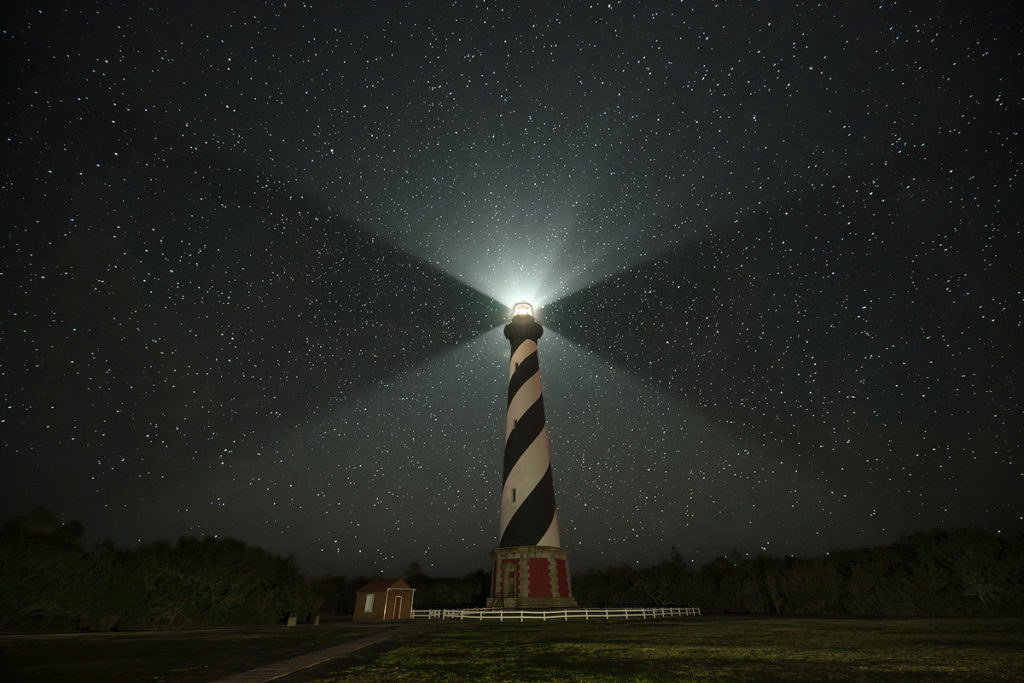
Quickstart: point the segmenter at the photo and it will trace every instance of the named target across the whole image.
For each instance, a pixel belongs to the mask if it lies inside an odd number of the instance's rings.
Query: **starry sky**
[[[541,325],[540,362],[562,538],[575,569],[657,562],[674,546],[697,563],[730,551],[802,556],[891,542],[913,531],[966,526],[1013,534],[1024,530],[1022,442],[1024,139],[1024,17],[1016,4],[1003,2],[323,2],[123,2],[3,3],[2,16],[2,439],[0,514],[5,520],[40,504],[125,547],[186,535],[227,536],[290,555],[310,574],[399,574],[412,561],[430,575],[455,575],[486,567],[497,538],[509,348],[500,331],[517,299],[533,302]]]

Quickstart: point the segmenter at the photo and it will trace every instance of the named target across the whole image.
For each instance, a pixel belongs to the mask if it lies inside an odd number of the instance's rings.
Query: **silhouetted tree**
[[[574,593],[580,603],[594,606],[636,604],[699,606],[708,613],[719,612],[882,615],[1021,613],[1024,609],[1024,534],[1009,539],[985,532],[964,530],[941,531],[917,534],[892,545],[831,553],[812,559],[760,557],[749,559],[736,552],[717,557],[693,572],[674,547],[668,560],[638,571],[626,566],[577,573],[573,578]]]
[[[180,539],[175,548],[163,541],[130,552],[117,550],[110,542],[99,544],[93,553],[85,552],[78,544],[83,528],[77,523],[60,524],[48,510],[36,509],[5,524],[0,532],[0,625],[7,627],[54,630],[82,629],[101,630],[170,626],[269,623],[280,621],[291,611],[313,615],[321,602],[290,558],[282,558],[232,539]]]
[[[457,578],[429,577],[421,572],[418,564],[412,563],[406,575],[407,582],[416,589],[415,603],[418,608],[472,606],[482,606],[489,593],[489,574],[481,569]]]

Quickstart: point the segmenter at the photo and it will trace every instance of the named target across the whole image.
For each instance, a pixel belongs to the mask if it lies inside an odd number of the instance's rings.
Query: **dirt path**
[[[420,621],[399,626],[393,629],[321,650],[292,658],[213,681],[212,683],[261,683],[278,679],[291,674],[326,662],[332,659],[392,638],[399,634],[424,628],[431,624],[427,621]]]

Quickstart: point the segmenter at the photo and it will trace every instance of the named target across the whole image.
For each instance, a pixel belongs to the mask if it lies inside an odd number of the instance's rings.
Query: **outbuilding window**
[[[375,595],[372,593],[368,593],[365,598],[364,611],[368,613],[373,611],[373,607],[374,599]]]

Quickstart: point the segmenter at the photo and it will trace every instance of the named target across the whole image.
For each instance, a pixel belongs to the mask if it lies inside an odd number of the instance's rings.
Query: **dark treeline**
[[[60,524],[49,510],[39,508],[9,521],[0,530],[0,629],[37,630],[128,630],[196,626],[271,624],[281,622],[293,611],[302,620],[317,612],[321,599],[289,558],[285,559],[235,540],[183,537],[174,545],[162,541],[130,551],[116,549],[110,542],[99,544],[93,552],[84,551],[79,542],[84,528],[76,522]]]
[[[444,578],[430,577],[422,573],[420,566],[416,563],[412,563],[408,567],[404,578],[409,584],[417,589],[415,598],[417,607],[429,608],[465,606],[482,607],[490,593],[490,573],[481,569],[458,578]]]
[[[695,606],[707,613],[880,615],[972,615],[1024,613],[1024,536],[1008,539],[981,531],[962,530],[948,531],[939,530],[910,536],[892,545],[831,553],[814,559],[760,557],[748,558],[735,553],[714,560],[695,570],[673,547],[669,560],[641,570],[623,566],[574,574],[573,591],[580,604],[603,606],[634,604]]]
[[[88,552],[81,547],[82,526],[74,522],[60,524],[49,510],[39,508],[0,527],[0,629],[35,630],[124,630],[282,623],[291,612],[303,622],[318,614],[351,616],[357,591],[368,579],[364,577],[329,576],[306,580],[292,561],[235,540],[183,537],[174,545],[163,541],[126,552],[105,541]],[[1024,536],[1005,538],[979,530],[935,531],[913,535],[891,545],[832,553],[815,559],[747,557],[734,553],[696,568],[674,548],[666,561],[643,569],[621,566],[575,573],[572,580],[576,601],[585,606],[654,605],[696,606],[709,613],[880,615],[963,615],[1024,613]],[[482,606],[489,591],[489,574],[482,569],[458,578],[429,577],[413,562],[404,577],[416,590],[417,608]]]

